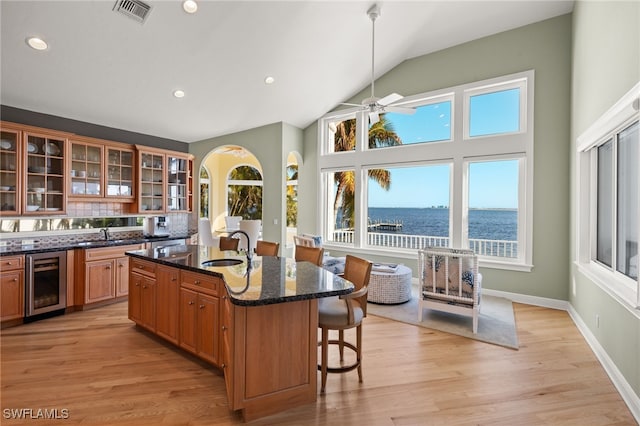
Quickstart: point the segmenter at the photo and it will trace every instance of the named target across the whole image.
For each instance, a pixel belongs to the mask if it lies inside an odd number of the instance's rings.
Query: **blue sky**
[[[374,182],[369,182],[369,206],[374,207],[425,207],[449,205],[449,165],[438,165],[436,166],[386,169],[391,172],[392,185],[389,191],[384,191]],[[518,165],[516,160],[485,163],[472,163],[470,171],[469,202],[470,208],[517,208]],[[511,132],[519,130],[519,93],[517,88],[504,91],[470,97],[471,114],[470,131],[472,136]],[[386,117],[393,125],[395,131],[405,144],[430,142],[449,139],[451,134],[451,103],[447,101],[418,108],[414,115],[387,113]]]

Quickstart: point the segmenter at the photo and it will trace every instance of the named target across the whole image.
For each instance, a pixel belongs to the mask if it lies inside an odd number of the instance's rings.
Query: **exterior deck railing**
[[[428,246],[437,247],[449,247],[449,237],[430,236],[387,233],[367,232],[367,244],[371,246],[379,246],[396,248],[415,249],[420,249]],[[469,246],[474,252],[480,256],[486,256],[510,258],[516,258],[518,255],[518,241],[508,240],[469,239]],[[333,241],[343,243],[353,243],[353,231],[349,230],[336,230],[333,234]]]

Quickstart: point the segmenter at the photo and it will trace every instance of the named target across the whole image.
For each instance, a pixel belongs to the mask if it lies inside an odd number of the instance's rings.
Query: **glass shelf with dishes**
[[[83,143],[71,141],[71,169],[70,173],[71,179],[71,192],[70,196],[74,197],[78,196],[83,197],[103,197],[103,192],[102,187],[103,165],[102,161],[103,157],[103,146]]]
[[[20,180],[18,177],[17,165],[19,164],[18,147],[20,142],[20,131],[4,128],[0,129],[0,214],[5,215],[15,215],[19,213],[20,208],[18,195]]]
[[[190,196],[189,188],[190,178],[190,162],[188,156],[183,157],[181,156],[167,155],[167,211],[188,211],[190,206],[189,200]]]
[[[25,183],[24,213],[37,213],[50,212],[65,213],[65,157],[66,139],[54,137],[42,134],[32,134],[25,132],[26,149],[25,150],[27,171]]]
[[[165,212],[164,199],[165,190],[164,185],[164,168],[165,154],[140,152],[139,205],[139,210],[144,213]]]
[[[107,147],[107,174],[106,197],[128,198],[133,199],[134,195],[133,179],[134,175],[134,151],[130,149]]]

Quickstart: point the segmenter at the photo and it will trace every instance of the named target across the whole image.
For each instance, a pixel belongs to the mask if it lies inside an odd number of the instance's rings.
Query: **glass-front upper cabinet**
[[[104,194],[103,183],[103,162],[103,145],[85,143],[71,140],[71,161],[70,180],[71,184],[70,197],[102,197]]]
[[[0,215],[17,215],[20,211],[20,192],[21,188],[20,181],[18,174],[18,165],[20,161],[19,149],[21,138],[21,130],[13,129],[7,127],[3,124],[0,130]]]
[[[134,196],[134,150],[130,148],[118,147],[114,147],[106,146],[106,158],[107,172],[106,197],[128,198],[133,200]]]
[[[164,203],[165,197],[165,182],[164,180],[165,172],[164,168],[165,154],[147,151],[139,151],[139,177],[138,181],[139,185],[138,210],[142,213],[161,213],[165,211],[165,207]]]
[[[60,137],[54,134],[31,132],[27,131],[23,133],[24,139],[24,164],[26,168],[26,173],[24,177],[23,200],[23,214],[39,214],[43,213],[52,214],[60,214],[65,213],[66,205],[66,189],[65,185],[66,165],[65,158],[67,146],[67,137]]]
[[[171,154],[167,154],[167,212],[187,211],[191,211],[191,165],[192,161],[189,156],[182,156]]]

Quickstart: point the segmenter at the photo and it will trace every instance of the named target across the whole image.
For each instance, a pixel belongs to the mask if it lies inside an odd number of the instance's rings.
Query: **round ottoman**
[[[394,272],[385,272],[372,269],[368,289],[368,294],[367,298],[368,302],[383,304],[398,304],[408,302],[411,298],[412,270],[404,265],[398,265]]]

